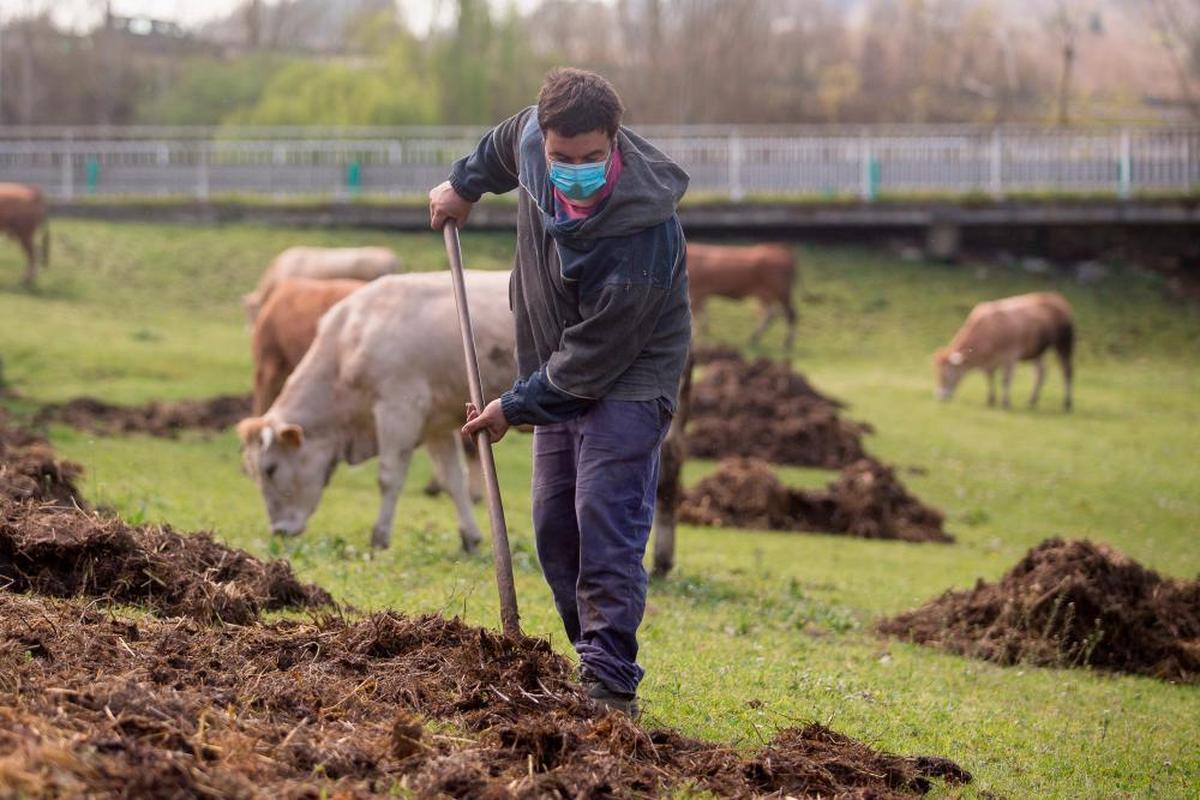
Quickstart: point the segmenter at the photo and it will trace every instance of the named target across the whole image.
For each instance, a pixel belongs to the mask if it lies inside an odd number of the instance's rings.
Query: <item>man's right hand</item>
[[[429,192],[431,223],[431,227],[436,230],[441,230],[448,220],[454,220],[457,226],[461,227],[466,223],[474,204],[460,196],[448,180],[434,188]]]

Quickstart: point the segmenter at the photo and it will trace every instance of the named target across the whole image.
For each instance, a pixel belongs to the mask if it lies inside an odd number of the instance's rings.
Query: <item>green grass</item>
[[[1112,544],[1151,567],[1180,578],[1200,575],[1200,466],[1200,313],[1168,297],[1157,280],[1124,270],[1093,286],[997,268],[906,263],[874,252],[800,248],[806,293],[795,362],[821,388],[851,403],[850,414],[878,427],[868,447],[888,462],[925,469],[901,474],[915,494],[944,509],[958,544],[947,546],[864,541],[827,536],[682,528],[678,572],[652,586],[643,637],[644,693],[650,719],[698,736],[750,745],[791,721],[816,719],[889,750],[947,755],[975,772],[978,784],[962,793],[1034,798],[1194,797],[1200,778],[1200,688],[1073,670],[1004,668],[876,638],[871,629],[875,618],[911,607],[944,590],[998,577],[1030,547],[1049,535],[1084,536]],[[441,237],[233,226],[214,229],[60,221],[54,225],[55,261],[35,294],[20,290],[16,249],[0,249],[0,350],[5,377],[32,401],[61,400],[84,392],[127,403],[247,390],[250,370],[247,338],[238,300],[273,253],[294,243],[390,245],[416,270],[442,265]],[[449,503],[420,494],[430,467],[419,457],[405,491],[392,550],[373,556],[366,547],[376,506],[373,463],[339,471],[304,537],[286,542],[270,539],[256,488],[239,472],[236,437],[104,438],[55,427],[51,436],[62,454],[86,464],[85,492],[135,521],[164,520],[182,528],[213,528],[227,541],[261,555],[287,556],[303,574],[356,606],[460,614],[476,624],[496,625],[497,606],[488,556],[461,556]],[[975,301],[1045,287],[1064,291],[1076,307],[1080,332],[1075,414],[1060,413],[1061,381],[1052,367],[1040,410],[1024,409],[1030,370],[1019,370],[1013,412],[985,408],[983,380],[969,377],[950,405],[934,402],[929,354],[948,339]],[[497,448],[525,627],[567,651],[533,552],[529,520],[529,438],[514,434]],[[502,268],[511,261],[511,236],[468,234],[463,237],[468,266]],[[744,343],[757,320],[746,306],[717,302],[710,309],[714,338]],[[830,473],[788,469],[787,479],[811,485],[829,480]],[[692,482],[713,465],[694,461],[685,474]],[[776,353],[782,332],[773,329],[762,352]]]

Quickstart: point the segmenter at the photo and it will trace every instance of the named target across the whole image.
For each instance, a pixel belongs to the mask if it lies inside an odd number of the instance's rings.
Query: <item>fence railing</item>
[[[727,128],[705,127],[649,127],[643,132],[691,174],[691,192],[730,199],[803,197],[858,198],[869,202],[885,195],[984,195],[996,198],[1025,193],[1091,194],[1127,198],[1139,193],[1200,191],[1200,127],[1053,130],[1018,128],[907,127],[899,128]],[[418,196],[443,179],[453,161],[472,149],[481,130],[473,128],[330,130],[252,129],[231,137],[228,131],[180,129],[0,129],[0,180],[36,184],[54,198],[68,199],[90,195],[186,196],[201,199],[220,194],[310,195],[345,199],[357,195]]]

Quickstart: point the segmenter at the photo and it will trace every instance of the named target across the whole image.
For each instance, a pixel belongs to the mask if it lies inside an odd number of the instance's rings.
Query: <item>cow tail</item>
[[[43,226],[41,246],[41,265],[43,269],[49,268],[50,245],[50,238],[49,223],[45,223]]]

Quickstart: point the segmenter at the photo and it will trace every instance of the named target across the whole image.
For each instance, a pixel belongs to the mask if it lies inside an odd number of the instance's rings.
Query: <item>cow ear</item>
[[[236,429],[243,445],[246,445],[258,437],[267,423],[262,416],[245,418],[237,424]]]
[[[964,354],[960,351],[954,351],[949,354],[948,359],[949,363],[956,366],[961,365],[964,361]]]
[[[285,445],[298,448],[303,444],[304,436],[303,430],[301,426],[293,424],[288,424],[280,427],[278,433],[280,441]]]

